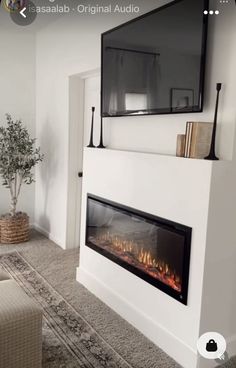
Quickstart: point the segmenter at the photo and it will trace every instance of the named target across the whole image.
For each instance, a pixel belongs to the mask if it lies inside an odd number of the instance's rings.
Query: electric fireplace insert
[[[90,194],[87,194],[87,201],[86,242],[87,246],[116,263],[157,288],[186,305],[187,303],[189,271],[191,240],[191,228],[184,225],[161,218]]]

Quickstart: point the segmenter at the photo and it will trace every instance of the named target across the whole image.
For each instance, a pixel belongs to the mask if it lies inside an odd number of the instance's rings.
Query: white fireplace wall
[[[120,314],[186,368],[195,368],[197,363],[196,342],[199,334],[204,263],[206,243],[208,211],[211,181],[212,163],[208,161],[184,159],[168,156],[111,150],[84,149],[84,171],[82,217],[81,252],[80,264],[77,280],[83,284],[91,291]],[[184,305],[87,247],[85,241],[86,196],[88,192],[105,198],[164,218],[184,224],[193,228],[190,267],[188,306]]]

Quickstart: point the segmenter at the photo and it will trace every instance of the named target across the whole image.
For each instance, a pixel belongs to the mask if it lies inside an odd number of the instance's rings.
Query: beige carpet
[[[69,303],[39,274],[19,252],[14,252],[0,255],[0,267],[3,267],[26,293],[40,305],[43,310],[43,357],[42,368],[133,368],[108,344],[101,337]],[[0,363],[1,361],[1,351],[0,353]]]
[[[99,300],[80,284],[75,281],[76,269],[79,262],[79,250],[69,250],[65,251],[49,240],[33,230],[31,242],[15,246],[9,245],[0,245],[0,254],[5,254],[16,250],[21,253],[28,262],[68,301],[98,334],[103,339],[129,364],[134,368],[180,368],[180,366],[119,316]],[[232,360],[223,366],[225,368],[236,368],[236,361]]]

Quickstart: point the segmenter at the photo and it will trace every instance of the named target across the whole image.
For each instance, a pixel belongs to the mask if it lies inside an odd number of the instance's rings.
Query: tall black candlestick
[[[87,144],[87,147],[94,148],[95,146],[93,143],[93,139],[94,123],[94,117],[95,107],[92,107],[92,117],[91,126],[90,141],[88,146]]]
[[[100,142],[98,146],[96,147],[99,148],[106,148],[103,143],[103,120],[101,116],[101,120],[100,135]]]
[[[219,160],[219,159],[215,154],[215,144],[216,136],[217,122],[218,108],[219,100],[219,96],[222,84],[223,83],[217,83],[216,86],[217,93],[215,111],[214,122],[213,124],[212,137],[210,149],[209,155],[205,157],[205,159],[210,160]]]

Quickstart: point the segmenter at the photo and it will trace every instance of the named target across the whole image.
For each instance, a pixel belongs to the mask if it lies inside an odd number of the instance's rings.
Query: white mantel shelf
[[[234,294],[234,276],[230,274],[234,268],[232,264],[236,257],[227,257],[224,250],[228,247],[231,255],[235,253],[233,240],[235,235],[232,215],[226,222],[226,210],[232,206],[232,191],[235,186],[235,173],[232,169],[232,163],[225,161],[213,161],[182,158],[168,155],[108,149],[98,149],[84,148],[84,168],[81,230],[81,249],[80,264],[77,274],[77,280],[171,356],[185,368],[206,368],[197,354],[196,343],[200,334],[206,331],[218,331],[230,339],[236,347],[236,340],[231,338],[236,332],[231,322],[223,320],[234,314],[224,301],[219,301],[218,291],[220,283],[227,282],[226,301]],[[86,206],[87,192],[118,203],[173,221],[192,227],[192,235],[188,301],[187,306],[180,303],[111,261],[90,249],[85,244]],[[222,276],[217,271],[222,266],[225,271]]]
[[[127,150],[108,148],[102,149],[85,147],[83,151],[94,151],[98,154],[103,154],[103,153],[107,154],[111,153],[111,154],[115,152],[123,154],[122,153],[129,155],[129,154],[144,155],[156,156],[157,157],[183,161],[190,161],[193,163],[198,162],[205,163],[211,166],[214,165],[218,165],[222,163],[229,163],[232,161],[226,160],[215,160],[217,161],[211,160],[199,159],[193,158],[179,157],[171,154],[167,154],[154,152],[147,152],[143,151]]]

